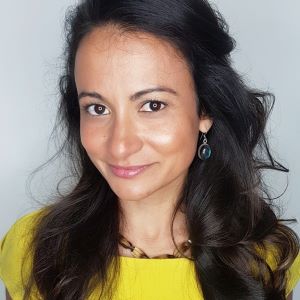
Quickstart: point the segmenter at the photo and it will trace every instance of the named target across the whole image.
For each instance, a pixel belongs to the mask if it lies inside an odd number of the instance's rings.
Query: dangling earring
[[[211,152],[212,152],[210,147],[207,143],[206,133],[202,133],[200,140],[201,139],[203,135],[203,143],[199,146],[198,151],[198,157],[202,160],[206,160],[211,156]]]

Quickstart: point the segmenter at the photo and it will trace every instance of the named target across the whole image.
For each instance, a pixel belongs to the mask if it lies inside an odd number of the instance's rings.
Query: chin
[[[142,200],[147,197],[151,195],[157,189],[149,189],[149,185],[147,188],[147,190],[145,190],[145,186],[142,188],[140,188],[136,185],[133,187],[128,186],[128,184],[124,183],[124,188],[122,185],[122,189],[120,186],[118,187],[111,185],[110,186],[114,193],[116,194],[119,199],[126,201],[137,201]]]

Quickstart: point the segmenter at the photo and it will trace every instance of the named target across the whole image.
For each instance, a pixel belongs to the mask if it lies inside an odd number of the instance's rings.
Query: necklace
[[[185,257],[178,251],[176,247],[173,253],[174,254],[164,254],[156,256],[150,257],[142,250],[133,245],[131,242],[126,239],[123,235],[119,234],[120,238],[119,237],[119,242],[124,248],[129,249],[130,249],[132,256],[136,258],[176,258]],[[189,249],[192,243],[192,242],[189,238],[188,240],[180,244],[179,249],[184,253]]]

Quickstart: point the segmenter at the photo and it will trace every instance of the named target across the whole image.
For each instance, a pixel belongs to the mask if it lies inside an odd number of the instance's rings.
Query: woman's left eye
[[[161,101],[155,100],[151,100],[144,103],[143,107],[147,106],[151,109],[149,110],[140,110],[142,111],[151,112],[155,112],[159,111],[163,109],[167,106],[167,104]],[[160,107],[164,106],[163,107],[163,108]]]

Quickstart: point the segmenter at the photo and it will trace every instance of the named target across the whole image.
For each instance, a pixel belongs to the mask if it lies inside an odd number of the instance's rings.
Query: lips
[[[131,178],[138,175],[151,165],[128,166],[127,167],[117,166],[110,165],[110,168],[114,175],[124,178]]]

